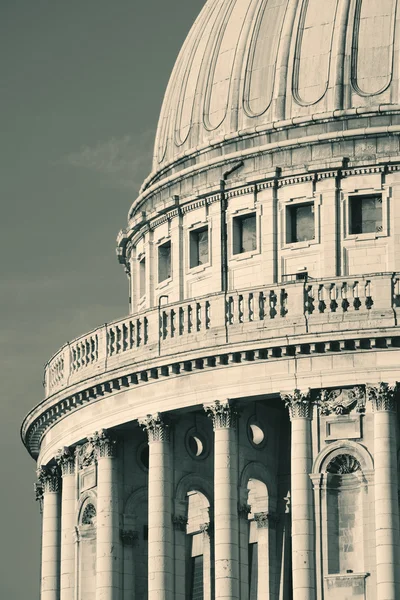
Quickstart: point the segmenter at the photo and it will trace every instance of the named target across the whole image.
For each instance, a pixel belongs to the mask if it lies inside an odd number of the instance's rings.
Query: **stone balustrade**
[[[397,325],[397,312],[400,306],[400,274],[385,273],[374,275],[288,282],[251,289],[214,294],[157,307],[105,325],[65,345],[52,358],[45,367],[45,390],[48,397],[68,386],[95,375],[118,367],[192,351],[248,341],[272,340],[287,336],[343,331],[370,329],[377,327],[393,327]]]

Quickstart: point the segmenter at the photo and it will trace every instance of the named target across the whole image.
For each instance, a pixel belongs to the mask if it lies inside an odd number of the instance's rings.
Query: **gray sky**
[[[42,379],[44,362],[65,342],[97,326],[126,314],[128,297],[126,277],[115,256],[115,239],[119,229],[125,226],[128,210],[142,181],[149,172],[153,140],[163,94],[176,56],[189,28],[205,2],[201,0],[22,0],[0,0],[0,70],[1,74],[0,113],[0,191],[1,195],[0,240],[0,355],[1,359],[0,478],[2,485],[0,497],[0,598],[6,600],[39,600],[40,519],[34,496],[35,465],[20,442],[19,429],[23,417],[43,396]]]

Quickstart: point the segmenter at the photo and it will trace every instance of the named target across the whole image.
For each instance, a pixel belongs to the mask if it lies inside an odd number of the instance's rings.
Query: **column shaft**
[[[72,450],[64,449],[56,458],[62,473],[61,519],[61,532],[60,597],[61,600],[74,600],[75,596],[75,538],[76,508],[76,484],[74,464],[74,454]]]
[[[394,390],[382,383],[379,388],[375,388],[373,392],[369,388],[369,394],[373,401],[374,411],[374,455],[375,477],[375,515],[376,537],[377,576],[377,600],[396,600],[400,593],[399,578],[399,521],[398,498],[397,450],[396,433],[396,419]]]
[[[42,540],[41,592],[41,600],[59,600],[60,596],[60,520],[61,512],[58,474],[48,469],[42,468],[39,477],[43,483]]]

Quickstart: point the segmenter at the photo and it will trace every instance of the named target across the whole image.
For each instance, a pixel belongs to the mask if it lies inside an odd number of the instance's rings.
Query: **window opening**
[[[256,217],[255,213],[234,217],[233,220],[233,253],[234,255],[257,250],[256,225]]]
[[[190,600],[204,600],[204,580],[203,575],[204,565],[203,554],[198,556],[192,557],[191,562],[191,571],[192,575],[191,580],[191,589]]]
[[[314,203],[301,204],[297,204],[287,207],[287,238],[286,243],[293,243],[307,241],[315,239],[315,226]]]
[[[249,580],[249,600],[257,600],[258,594],[258,543],[251,543],[248,547],[249,555],[248,559],[249,573],[248,582]]]
[[[381,194],[373,194],[369,195],[349,196],[349,233],[353,234],[374,233],[383,231],[382,218],[382,198]]]
[[[139,291],[140,297],[144,296],[146,292],[146,260],[144,256],[139,262]]]
[[[158,282],[160,283],[165,280],[171,277],[171,242],[169,241],[158,247]]]
[[[190,232],[190,268],[192,268],[205,264],[209,263],[209,238],[208,227],[204,227]]]

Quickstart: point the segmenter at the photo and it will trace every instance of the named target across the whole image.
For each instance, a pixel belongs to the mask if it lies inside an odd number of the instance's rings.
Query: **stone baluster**
[[[234,407],[230,406],[229,401],[223,402],[217,401],[211,404],[204,405],[205,412],[213,421],[214,441],[214,539],[215,549],[214,553],[215,569],[215,597],[219,600],[240,600],[239,567],[238,477],[237,432],[236,433],[238,415]]]
[[[58,468],[55,466],[51,467],[41,467],[38,472],[38,477],[39,483],[36,489],[38,494],[42,496],[42,549],[41,582],[41,600],[59,600],[60,596],[60,516],[61,512],[60,499],[60,477]]]
[[[120,600],[121,546],[119,523],[118,477],[118,467],[116,459],[116,453],[117,447],[116,442],[106,430],[101,430],[93,435],[89,440],[95,449],[97,461],[97,520],[96,543],[96,600]]]
[[[377,600],[394,600],[400,597],[399,546],[398,474],[397,468],[396,416],[397,394],[397,386],[391,386],[386,383],[381,383],[375,386],[367,386],[367,394],[372,403],[374,414],[374,437],[375,501],[376,550],[377,564]]]
[[[75,450],[67,447],[59,451],[56,457],[56,461],[60,468],[62,479],[61,514],[61,551],[60,574],[60,600],[74,600],[75,590],[74,591],[75,577],[75,548],[74,533],[76,514],[76,489],[75,466]]]
[[[291,426],[291,494],[292,534],[292,562],[293,584],[293,597],[297,600],[316,600],[315,562],[314,502],[312,484],[310,477],[312,469],[312,433],[311,429],[312,407],[309,393],[303,393],[297,389],[291,394],[283,393],[281,396],[289,410]]]
[[[172,516],[172,469],[170,451],[170,429],[160,414],[156,413],[139,420],[139,424],[147,431],[149,446],[149,477],[148,492],[149,496],[148,539],[148,554],[149,558],[148,569],[149,576],[148,585],[148,600],[173,600],[174,579],[173,568],[173,539]]]

